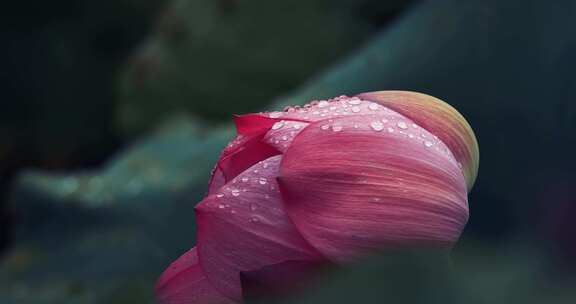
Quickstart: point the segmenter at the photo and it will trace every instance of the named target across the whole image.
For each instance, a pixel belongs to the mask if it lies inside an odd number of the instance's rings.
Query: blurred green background
[[[449,262],[433,253],[396,253],[370,259],[352,269],[332,271],[312,288],[281,303],[464,303],[574,303],[576,266],[576,108],[576,1],[440,0],[436,1],[316,0],[273,1],[257,0],[64,0],[56,2],[12,2],[2,5],[0,63],[0,303],[153,303],[152,284],[167,264],[195,243],[193,207],[205,192],[209,171],[220,151],[233,134],[231,114],[270,109],[338,95],[390,89],[421,91],[448,101],[469,120],[480,142],[481,164],[477,184],[470,194],[471,219]],[[253,302],[280,303],[280,299],[257,299]]]

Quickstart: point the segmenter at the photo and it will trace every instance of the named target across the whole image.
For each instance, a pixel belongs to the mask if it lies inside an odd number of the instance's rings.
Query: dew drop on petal
[[[318,102],[318,107],[322,108],[328,106],[329,104],[329,102],[325,100],[322,100]]]
[[[259,184],[263,185],[267,184],[267,179],[262,177],[263,178],[259,178],[258,183],[259,181]]]
[[[352,112],[356,113],[360,112],[361,108],[360,110],[360,107],[356,106],[354,106],[351,108]]]
[[[349,100],[348,101],[349,104],[354,105],[358,105],[362,103],[362,100],[358,99],[360,98],[354,97]]]
[[[232,195],[236,197],[240,195],[240,191],[237,189],[233,189],[231,192]]]
[[[387,130],[389,133],[393,133],[394,131],[395,130],[391,127],[388,127]]]
[[[343,127],[340,125],[333,125],[332,127],[332,131],[337,132],[338,132],[342,131]]]
[[[284,121],[279,121],[281,122],[277,122],[272,126],[272,130],[276,130],[282,128],[284,125]]]
[[[244,177],[240,180],[242,180],[242,182],[247,182],[250,180],[246,177]]]
[[[388,120],[384,118],[380,120],[384,123],[387,123],[388,121]]]
[[[375,103],[370,103],[368,107],[369,109],[374,111],[379,109],[379,105]]]
[[[220,198],[224,197],[224,194],[219,193],[215,196],[218,198]]]
[[[408,127],[406,123],[402,121],[401,121],[397,123],[397,126],[401,129],[407,129]]]
[[[330,126],[328,125],[322,125],[321,128],[323,130],[325,130],[329,129]]]
[[[294,124],[293,128],[298,130],[299,129],[303,126],[300,124]]]
[[[250,204],[250,210],[253,211],[257,210],[257,208],[258,208],[256,204]]]
[[[225,209],[225,206],[221,204],[217,206],[219,207],[217,208],[221,209]]]
[[[289,138],[285,135],[280,138],[285,141]]]
[[[271,112],[269,115],[270,118],[278,118],[282,116],[282,113],[280,112]]]
[[[257,223],[260,221],[256,218],[250,218],[249,221],[251,223]]]
[[[413,123],[412,126],[413,128],[417,128],[417,125]]]
[[[424,145],[427,147],[430,147],[434,144],[430,141],[424,141]]]
[[[414,135],[410,133],[411,134],[408,134],[409,139],[410,138],[414,138]]]
[[[371,128],[376,131],[382,131],[384,129],[384,125],[380,122],[378,121],[374,121],[370,123]]]

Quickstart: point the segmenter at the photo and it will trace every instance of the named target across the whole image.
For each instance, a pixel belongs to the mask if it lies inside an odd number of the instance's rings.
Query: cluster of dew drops
[[[403,121],[399,115],[386,107],[374,102],[363,100],[357,97],[350,97],[344,95],[328,100],[315,100],[301,107],[300,106],[286,107],[283,112],[272,112],[268,114],[270,118],[291,118],[291,113],[296,112],[305,113],[301,118],[314,121],[319,120],[326,121],[326,123],[320,124],[320,129],[335,132],[340,132],[344,130],[345,126],[334,122],[330,117],[353,115],[380,114],[386,117],[377,119],[364,124],[360,122],[354,123],[351,127],[355,129],[364,129],[368,127],[375,132],[385,132],[397,134],[419,142],[425,147],[431,149],[435,149],[440,152],[447,155],[451,154],[447,147],[440,142],[437,136],[432,135],[416,124]],[[279,130],[285,127],[290,126],[290,122],[284,121],[279,121],[273,125],[272,130]],[[296,124],[292,128],[299,130],[303,126]],[[281,138],[282,140],[289,139],[287,136]],[[279,144],[278,139],[274,144]]]
[[[222,191],[218,192],[215,196],[218,200],[227,197],[238,198],[242,195],[255,187],[261,187],[263,191],[257,191],[262,194],[261,198],[264,203],[270,200],[272,196],[279,195],[279,191],[277,188],[276,183],[263,176],[257,176],[264,171],[269,170],[271,165],[269,160],[262,160],[250,169],[252,172],[245,173],[233,179],[230,186],[224,187]],[[247,205],[246,207],[252,212],[257,212],[260,207],[257,203],[245,201],[245,200],[240,199],[236,201],[241,205]],[[219,203],[216,205],[216,209],[227,210],[232,214],[238,213],[228,203]],[[260,219],[256,216],[248,218],[250,223],[259,223]],[[280,208],[276,206],[271,206],[271,208],[267,208],[269,211],[280,212]],[[255,192],[253,189],[249,191]]]

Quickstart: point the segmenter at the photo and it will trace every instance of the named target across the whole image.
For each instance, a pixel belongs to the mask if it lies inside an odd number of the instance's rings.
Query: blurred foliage
[[[153,284],[158,275],[172,259],[194,244],[194,202],[200,200],[206,188],[206,177],[224,144],[231,135],[228,130],[212,131],[209,137],[202,136],[203,130],[188,118],[177,117],[111,160],[99,171],[61,174],[57,175],[45,172],[29,171],[20,175],[11,194],[11,203],[15,210],[18,223],[15,233],[17,245],[6,253],[6,258],[0,262],[0,303],[152,303]]]
[[[410,1],[340,0],[299,0],[295,1],[241,0],[173,0],[162,13],[155,30],[132,58],[124,74],[117,119],[120,129],[127,134],[137,133],[153,125],[169,114],[182,111],[213,119],[229,118],[233,113],[256,111],[277,95],[287,92],[315,72],[355,48]]]

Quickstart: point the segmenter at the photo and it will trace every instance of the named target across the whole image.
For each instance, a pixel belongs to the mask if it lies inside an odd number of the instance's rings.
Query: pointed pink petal
[[[226,181],[229,181],[245,170],[258,162],[280,153],[279,151],[264,142],[263,138],[266,134],[263,132],[252,135],[244,136],[244,138],[237,148],[232,152],[226,153],[219,161],[218,166],[224,176]]]
[[[282,161],[279,179],[286,212],[306,240],[323,254],[334,261],[345,261],[385,247],[412,245],[433,245],[450,246],[459,236],[467,220],[468,212],[465,181],[456,161],[445,145],[431,134],[408,120],[389,117],[363,115],[334,119],[331,124],[324,121],[313,123],[300,133],[286,152]]]
[[[225,297],[216,290],[206,278],[198,260],[196,247],[187,252],[169,266],[161,276],[158,281],[156,287],[156,293],[157,299],[160,304],[231,304],[235,302]]]
[[[238,134],[246,135],[248,134],[261,133],[267,131],[277,120],[261,114],[257,113],[253,114],[240,115],[234,116],[234,120]]]
[[[284,213],[276,180],[278,168],[281,156],[276,156],[257,164],[245,171],[214,194],[209,196],[197,206],[198,240],[199,259],[209,279],[217,289],[229,298],[240,300],[242,293],[240,279],[240,272],[256,270],[268,265],[275,264],[288,260],[302,260],[306,261],[320,259],[317,253],[300,235]]]

